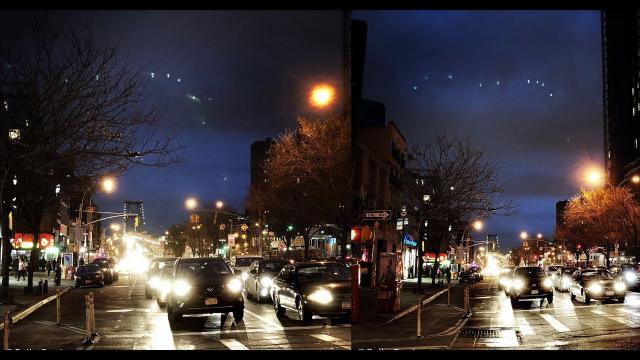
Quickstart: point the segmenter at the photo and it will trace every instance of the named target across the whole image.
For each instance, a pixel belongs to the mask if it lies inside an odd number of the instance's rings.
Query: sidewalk
[[[418,282],[414,279],[404,280],[400,298],[401,310],[392,314],[377,314],[371,319],[361,321],[352,326],[352,341],[354,349],[411,348],[438,349],[448,347],[457,330],[463,323],[465,314],[463,293],[465,286],[458,286],[457,280],[452,280],[451,286],[451,307],[447,303],[446,280],[443,287],[436,286],[432,287],[430,278],[423,279],[422,288],[422,294],[416,294],[414,290]],[[425,300],[440,292],[443,292],[422,308],[421,318],[422,338],[416,336],[417,311],[407,311],[417,305],[420,299]],[[403,312],[407,314],[389,323],[389,321]]]
[[[27,308],[31,305],[56,293],[56,288],[54,282],[54,275],[53,271],[48,278],[46,272],[33,272],[33,285],[34,293],[28,294],[24,294],[24,287],[27,286],[27,280],[21,278],[20,281],[16,281],[15,275],[11,274],[9,278],[9,290],[10,302],[6,303],[0,300],[0,313],[2,317],[7,310],[12,315]],[[48,293],[42,294],[36,294],[38,284],[41,279],[43,281],[48,280]],[[61,290],[74,285],[74,281],[62,279],[61,282]]]

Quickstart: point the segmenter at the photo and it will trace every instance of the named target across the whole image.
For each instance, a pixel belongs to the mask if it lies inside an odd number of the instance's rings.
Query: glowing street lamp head
[[[313,87],[310,92],[309,101],[310,105],[316,108],[323,108],[329,105],[334,101],[335,95],[335,90],[332,86],[325,84],[321,84]]]
[[[636,184],[640,183],[640,175],[634,175],[631,179],[632,182]]]
[[[544,236],[540,233],[538,233],[537,236],[538,239],[540,239]]]
[[[529,237],[528,236],[527,232],[523,231],[520,234],[520,238],[524,240],[525,240]]]
[[[111,177],[106,177],[108,178],[104,178],[102,182],[102,186],[103,190],[107,193],[111,193],[115,190],[116,182],[115,184],[115,179]]]
[[[195,197],[189,197],[191,198],[187,198],[185,202],[185,207],[190,210],[192,210],[196,208],[198,204],[197,199],[193,198]]]
[[[120,225],[116,223],[112,223],[110,226],[111,230],[115,231],[119,231],[121,228],[121,226]]]
[[[473,223],[473,227],[476,231],[480,231],[482,229],[483,225],[482,221],[481,221],[478,220]]]
[[[224,204],[222,201],[217,201],[215,205],[216,207],[216,208],[220,209],[223,208]]]
[[[602,171],[598,168],[592,168],[586,171],[586,180],[589,185],[596,187],[602,185],[604,182],[604,175]]]

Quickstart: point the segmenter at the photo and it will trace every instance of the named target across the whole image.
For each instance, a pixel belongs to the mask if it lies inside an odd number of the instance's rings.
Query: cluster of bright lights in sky
[[[481,81],[477,83],[472,84],[473,87],[481,88],[485,88],[489,86],[499,87],[507,85],[498,80],[485,82]],[[520,83],[535,87],[541,88],[545,88],[545,82],[537,79],[527,78],[519,81]],[[455,81],[456,79],[453,73],[449,73],[446,77],[449,81]],[[433,80],[429,75],[425,75],[423,83],[427,83],[431,80]],[[412,85],[412,91],[417,91],[422,88],[417,84]],[[553,97],[554,93],[551,91],[548,93],[549,97]],[[420,85],[425,87],[429,85]]]
[[[198,96],[189,93],[185,93],[185,97],[189,100],[193,102],[198,104],[202,104],[202,100],[207,100],[205,101],[211,102],[213,101],[213,97],[209,96],[210,95]],[[158,74],[154,72],[150,72],[149,75],[151,79],[156,79],[156,78]],[[166,73],[166,75],[164,78],[169,79],[172,77],[171,73]],[[180,77],[176,77],[175,81],[182,84],[182,80]],[[208,123],[205,121],[200,121],[201,125],[205,126]],[[163,78],[162,75],[158,78]]]

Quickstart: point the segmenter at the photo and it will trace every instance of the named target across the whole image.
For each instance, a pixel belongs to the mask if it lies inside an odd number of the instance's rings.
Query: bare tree
[[[562,234],[574,245],[581,244],[583,248],[602,247],[606,250],[606,265],[609,266],[609,252],[614,249],[616,245],[632,243],[637,246],[640,227],[640,207],[634,199],[630,190],[624,187],[607,186],[591,190],[582,190],[580,194],[571,199],[567,205],[564,215],[567,229]]]
[[[252,200],[254,209],[268,210],[271,221],[282,225],[293,224],[295,232],[300,232],[305,241],[305,257],[308,257],[309,240],[314,230],[329,224],[334,224],[341,229],[341,243],[344,247],[349,231],[344,224],[347,217],[351,185],[350,138],[350,125],[344,119],[337,117],[330,117],[326,119],[313,121],[302,118],[297,119],[297,129],[285,131],[270,148],[265,165],[266,182],[254,190],[255,195]],[[290,233],[289,240],[294,235]]]
[[[503,191],[497,166],[485,158],[484,152],[472,148],[469,139],[464,140],[452,139],[443,135],[438,137],[434,143],[411,147],[408,153],[408,165],[402,183],[404,202],[413,206],[413,211],[419,220],[419,269],[422,270],[422,242],[426,239],[436,254],[435,266],[439,266],[438,255],[443,248],[454,242],[458,224],[468,224],[474,220],[486,219],[492,215],[510,215],[514,209],[511,201],[502,200]],[[421,283],[421,274],[418,278],[418,288]]]
[[[141,69],[120,58],[117,46],[104,46],[95,44],[90,26],[78,29],[67,25],[53,26],[48,19],[34,21],[27,38],[17,35],[9,40],[0,52],[0,62],[4,65],[0,74],[0,99],[16,99],[11,110],[21,115],[16,124],[17,135],[0,144],[1,178],[5,179],[17,171],[31,177],[41,169],[61,172],[63,168],[75,177],[94,179],[105,174],[118,175],[137,165],[163,167],[181,161],[176,151],[181,148],[175,145],[175,134],[160,134],[159,117],[153,110],[145,110],[145,79]],[[8,286],[9,238],[3,234],[4,253],[3,287]],[[42,188],[48,199],[38,197],[44,206],[55,193],[44,179],[41,184],[32,186]],[[34,249],[32,257],[38,256],[38,250]],[[26,198],[30,189],[21,195]],[[4,214],[1,220],[5,223]]]

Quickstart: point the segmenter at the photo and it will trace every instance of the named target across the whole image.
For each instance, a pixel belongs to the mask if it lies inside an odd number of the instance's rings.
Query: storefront
[[[405,234],[403,240],[402,260],[403,268],[403,279],[414,278],[416,277],[415,265],[417,254],[417,243],[415,239],[409,234]]]
[[[13,238],[11,240],[11,244],[13,249],[11,253],[12,258],[20,257],[29,258],[34,245],[33,235],[26,233],[15,233]],[[36,247],[40,249],[40,258],[45,257],[45,260],[50,261],[58,258],[60,248],[54,244],[54,237],[52,234],[44,233],[39,233],[38,240]]]

